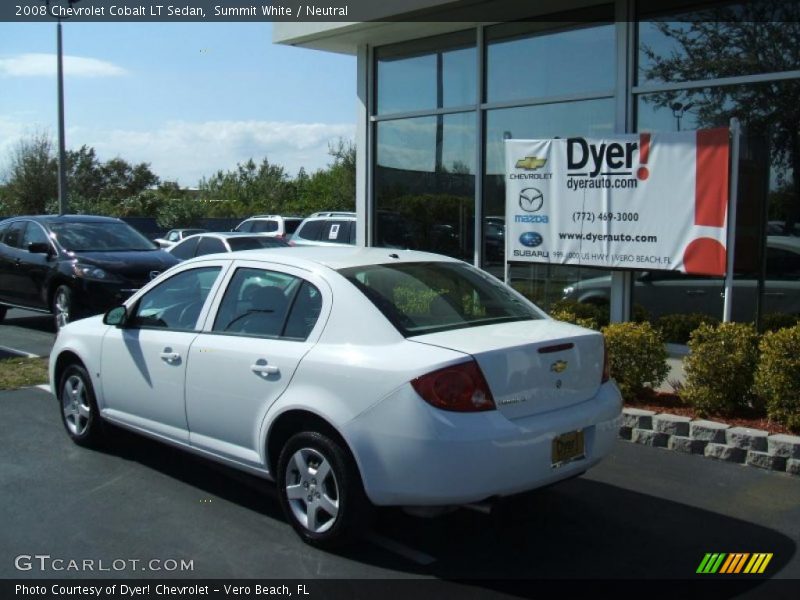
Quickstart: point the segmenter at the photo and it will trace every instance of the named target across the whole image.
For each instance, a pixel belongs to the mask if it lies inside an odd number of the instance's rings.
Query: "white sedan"
[[[79,445],[99,444],[107,421],[277,482],[281,504],[291,524],[305,541],[324,547],[339,543],[358,531],[371,505],[442,508],[519,493],[579,475],[608,455],[617,436],[621,407],[620,393],[608,374],[603,339],[599,333],[552,320],[522,296],[484,272],[460,261],[427,253],[381,249],[311,247],[294,251],[260,250],[196,258],[173,267],[105,316],[76,321],[60,331],[50,358],[50,378],[68,435]]]

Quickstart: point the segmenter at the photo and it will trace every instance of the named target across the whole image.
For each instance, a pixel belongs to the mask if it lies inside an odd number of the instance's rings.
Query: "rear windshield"
[[[159,249],[156,245],[130,226],[121,222],[70,222],[49,222],[48,224],[60,245],[68,251],[77,252],[105,252],[150,250]]]
[[[284,219],[285,232],[287,235],[292,234],[296,231],[303,219]]]
[[[507,322],[540,319],[541,315],[533,306],[490,275],[466,264],[441,262],[421,262],[362,266],[343,269],[338,271],[364,293],[397,329],[406,337],[455,329]]]
[[[265,248],[284,247],[289,245],[280,239],[261,236],[257,237],[243,237],[239,238],[235,237],[228,238],[227,241],[232,251],[239,251]]]

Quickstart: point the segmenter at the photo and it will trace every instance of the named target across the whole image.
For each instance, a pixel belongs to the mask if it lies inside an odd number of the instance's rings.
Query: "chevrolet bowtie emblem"
[[[567,368],[568,364],[567,361],[559,360],[551,364],[550,369],[551,372],[560,373],[564,372]]]
[[[547,161],[547,159],[534,156],[527,156],[522,159],[516,161],[515,168],[527,170],[535,170],[540,168],[544,166]]]

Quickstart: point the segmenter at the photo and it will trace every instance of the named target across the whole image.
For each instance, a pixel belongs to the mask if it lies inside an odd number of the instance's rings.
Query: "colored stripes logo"
[[[763,574],[767,566],[773,557],[773,553],[706,553],[695,573],[702,574]]]

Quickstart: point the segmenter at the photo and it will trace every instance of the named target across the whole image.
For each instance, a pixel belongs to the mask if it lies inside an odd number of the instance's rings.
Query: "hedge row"
[[[609,352],[611,374],[627,402],[641,397],[648,388],[658,387],[665,379],[669,371],[664,343],[669,338],[664,331],[686,334],[690,353],[684,360],[686,380],[679,393],[682,399],[694,407],[701,416],[714,414],[726,416],[764,415],[794,431],[800,431],[800,322],[759,335],[752,324],[736,323],[721,323],[700,315],[677,315],[672,318],[661,318],[654,326],[647,322],[631,322],[608,325],[602,328]],[[568,305],[561,305],[551,314],[555,318],[598,329],[598,315],[586,310],[577,315]]]

